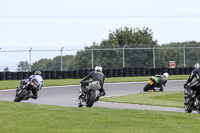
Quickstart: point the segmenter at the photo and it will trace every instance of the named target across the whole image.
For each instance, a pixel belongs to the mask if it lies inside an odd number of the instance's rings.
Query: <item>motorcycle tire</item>
[[[89,91],[87,95],[86,107],[92,107],[95,101],[96,93],[95,91]]]
[[[161,90],[161,88],[158,90],[163,91],[163,87]]]
[[[188,99],[185,99],[185,104],[186,102],[185,107],[184,105],[185,113],[191,113],[192,111],[192,110],[188,104],[187,103],[188,103]]]
[[[148,82],[148,85],[147,83],[143,89],[144,93],[145,92],[151,89],[151,86]]]
[[[15,97],[14,102],[19,102],[24,99],[24,97],[28,94],[28,90],[24,89],[19,95]]]

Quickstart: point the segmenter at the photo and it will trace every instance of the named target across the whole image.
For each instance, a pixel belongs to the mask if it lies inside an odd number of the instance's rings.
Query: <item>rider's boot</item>
[[[104,92],[100,92],[95,99],[95,102],[97,102],[101,96],[105,96],[106,93]]]
[[[27,98],[28,97],[29,98],[37,99],[38,98],[37,95],[33,95],[32,93],[28,94]]]

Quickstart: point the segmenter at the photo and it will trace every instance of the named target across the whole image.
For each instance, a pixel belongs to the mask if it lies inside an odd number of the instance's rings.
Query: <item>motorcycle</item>
[[[29,95],[33,94],[32,93],[32,89],[35,83],[33,82],[27,81],[26,84],[21,84],[21,82],[19,87],[17,87],[17,88],[15,97],[14,102],[21,102],[21,100],[28,100],[29,99]]]
[[[81,86],[84,84],[89,84],[87,85],[86,86],[84,90],[85,91],[85,95],[83,95],[77,99],[79,100],[78,104],[78,107],[82,107],[84,106],[88,107],[92,107],[95,101],[96,95],[96,90],[99,90],[101,87],[99,81],[94,81],[90,83],[87,82],[89,81],[83,81],[81,82]],[[78,93],[81,93],[81,89],[80,87],[80,92]]]
[[[157,87],[159,83],[158,79],[155,77],[151,77],[148,82],[143,89],[144,92],[146,92],[146,91],[154,89],[155,91],[154,87]],[[159,88],[159,91],[163,91],[163,88]]]
[[[185,87],[184,90],[184,96],[185,100],[184,107],[185,113],[190,113],[194,110],[196,110],[199,115],[200,113],[200,95],[196,96],[193,98],[191,98],[193,93],[197,93],[196,92],[192,90],[188,87]]]

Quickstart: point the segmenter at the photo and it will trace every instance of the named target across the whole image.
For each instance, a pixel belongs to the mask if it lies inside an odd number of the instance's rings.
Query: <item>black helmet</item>
[[[41,75],[41,71],[35,71],[34,75]]]

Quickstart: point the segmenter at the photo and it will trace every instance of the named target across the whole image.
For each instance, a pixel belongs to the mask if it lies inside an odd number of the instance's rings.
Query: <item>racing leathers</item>
[[[31,75],[30,77],[21,81],[20,84],[26,85],[28,88],[27,83],[29,82],[33,82],[34,84],[34,86],[32,88],[32,94],[29,94],[29,98],[37,99],[38,97],[37,92],[42,89],[40,88],[42,87],[44,83],[43,78],[39,75]]]
[[[81,86],[81,95],[79,96],[85,95],[85,89],[88,84],[94,81],[99,81],[101,88],[99,90],[100,93],[98,94],[95,100],[95,101],[99,101],[98,100],[100,97],[105,95],[106,94],[103,86],[104,84],[105,77],[103,73],[101,72],[95,71],[91,71],[86,77],[85,76],[81,82],[82,83]],[[92,81],[85,82],[83,81],[89,80],[92,79]]]
[[[191,73],[188,79],[187,80],[187,81],[184,85],[184,87],[188,87],[188,89],[193,91],[192,98],[193,98],[200,94],[200,77],[199,79],[200,75],[200,67],[195,69],[191,72]]]

